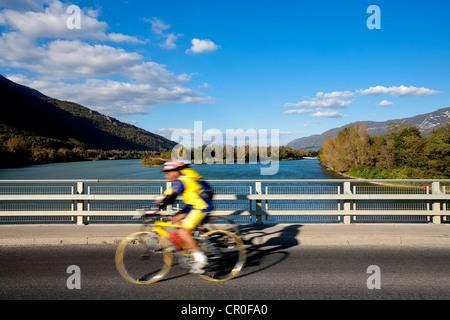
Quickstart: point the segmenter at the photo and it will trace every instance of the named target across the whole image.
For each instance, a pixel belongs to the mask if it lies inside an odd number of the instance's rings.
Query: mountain
[[[338,128],[333,128],[319,135],[314,135],[293,140],[286,145],[293,148],[310,149],[318,150],[322,148],[323,144],[328,138],[337,136],[338,132],[353,125],[365,123],[368,133],[373,136],[380,135],[388,133],[388,124],[393,122],[400,123],[407,123],[418,128],[423,135],[429,135],[433,130],[446,125],[450,120],[450,107],[437,110],[433,112],[414,116],[409,118],[405,118],[385,121],[384,122],[364,121],[360,121],[348,124]]]
[[[112,150],[157,151],[167,151],[177,144],[163,137],[104,115],[73,102],[63,101],[48,97],[36,90],[13,82],[0,75],[0,133],[3,137],[0,142],[16,134],[32,139],[32,144],[39,144],[43,147],[49,147],[48,143],[54,148],[74,148]]]

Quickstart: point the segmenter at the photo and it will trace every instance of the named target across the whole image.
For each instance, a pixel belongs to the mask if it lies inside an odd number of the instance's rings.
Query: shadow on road
[[[301,225],[290,225],[279,228],[275,228],[272,226],[265,226],[245,225],[240,228],[242,237],[247,246],[247,262],[243,273],[237,278],[242,277],[270,268],[288,258],[289,254],[285,249],[298,245],[299,243],[296,238],[300,231]]]
[[[289,253],[284,250],[299,244],[296,238],[300,231],[301,225],[295,224],[279,227],[272,225],[264,225],[260,226],[251,224],[244,224],[239,227],[241,237],[247,247],[247,260],[243,272],[235,278],[244,277],[270,268],[288,258]],[[179,268],[172,269],[170,273],[166,278],[161,280],[161,282],[172,280],[189,275],[188,270],[179,263],[175,256],[174,265]]]

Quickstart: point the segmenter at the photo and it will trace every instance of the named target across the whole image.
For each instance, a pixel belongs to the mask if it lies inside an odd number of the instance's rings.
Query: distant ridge
[[[341,127],[331,129],[319,135],[315,135],[299,138],[291,141],[286,145],[293,148],[310,149],[318,150],[322,148],[323,144],[328,138],[337,136],[338,132],[353,125],[365,123],[369,134],[373,136],[380,135],[388,133],[388,124],[393,122],[400,123],[407,123],[418,128],[424,136],[431,133],[433,129],[445,126],[450,120],[450,107],[439,109],[433,112],[414,116],[409,118],[395,119],[382,122],[366,121],[361,121],[350,123]]]
[[[48,97],[36,90],[13,82],[0,75],[0,101],[2,101],[0,108],[0,134],[4,136],[16,133],[28,137],[37,137],[32,141],[51,141],[57,147],[67,147],[89,149],[115,150],[152,151],[160,152],[169,150],[177,144],[161,136],[101,114],[83,106],[69,101],[63,101]]]

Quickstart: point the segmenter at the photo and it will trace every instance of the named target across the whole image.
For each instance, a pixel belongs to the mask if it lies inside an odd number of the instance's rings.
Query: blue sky
[[[222,132],[231,129],[280,130],[280,144],[285,144],[294,139],[315,134],[356,121],[380,121],[413,116],[449,106],[450,70],[450,25],[448,21],[450,1],[324,1],[278,0],[204,1],[104,0],[90,1],[0,0],[0,73],[12,80],[35,88],[52,97],[77,102],[102,113],[170,138],[173,129],[194,130],[194,121],[202,121],[202,130],[217,129]],[[368,29],[367,22],[374,12],[366,13],[370,4],[380,8],[380,29]],[[66,12],[70,4],[80,8],[79,29],[75,28],[74,11]]]

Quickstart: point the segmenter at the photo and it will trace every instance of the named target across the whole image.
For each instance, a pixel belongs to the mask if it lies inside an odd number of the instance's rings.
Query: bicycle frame
[[[176,225],[169,222],[157,221],[155,221],[155,227],[153,227],[152,231],[156,232],[160,235],[163,236],[167,236],[170,234],[163,228],[166,227],[178,228],[179,226],[180,225]]]
[[[169,232],[163,228],[179,228],[180,226],[169,222],[159,221],[155,221],[155,223],[153,224],[157,225],[153,227],[151,231],[156,232],[159,236],[167,238],[176,245],[180,247],[180,249],[183,249],[187,247],[187,246],[184,241],[180,238],[176,241],[171,238],[170,235],[171,232]]]
[[[164,228],[166,227],[177,228],[181,226],[168,222],[158,221],[155,222],[156,227],[153,227],[152,231],[158,233],[158,235],[165,237],[169,237],[170,232],[166,231]],[[203,242],[213,251],[217,254],[220,254],[211,244],[207,239],[203,239]],[[184,242],[185,241],[181,240],[182,241],[184,245],[181,247],[183,248],[187,247],[186,246]]]

